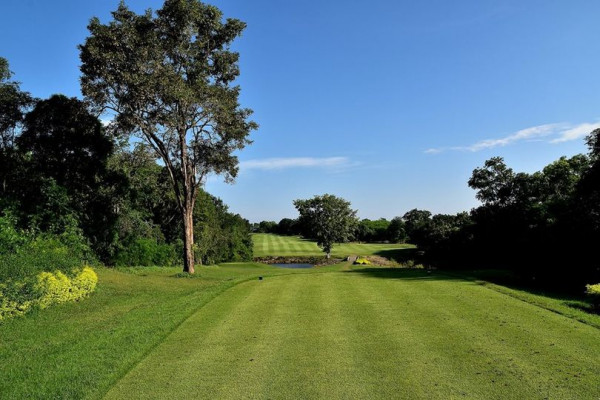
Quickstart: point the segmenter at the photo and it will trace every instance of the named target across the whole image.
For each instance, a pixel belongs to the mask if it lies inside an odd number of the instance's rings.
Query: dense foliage
[[[510,268],[526,282],[581,292],[584,284],[600,281],[600,262],[596,255],[596,247],[600,240],[600,153],[598,146],[600,130],[590,133],[587,141],[590,149],[589,155],[576,155],[570,158],[562,157],[536,173],[515,173],[499,156],[486,161],[483,167],[475,169],[468,183],[482,204],[470,212],[453,215],[433,215],[426,211],[413,210],[404,216],[408,238],[425,252],[425,260],[432,265],[455,268],[476,267]]]
[[[98,18],[93,18],[88,26],[90,35],[81,47],[82,94],[99,110],[110,110],[115,116],[111,128],[124,135],[135,134],[151,146],[168,172],[169,183],[173,193],[172,198],[178,209],[182,232],[184,271],[194,273],[194,223],[195,203],[199,200],[198,191],[209,174],[223,175],[226,181],[232,181],[238,173],[238,160],[235,152],[250,143],[248,135],[258,124],[248,119],[253,111],[241,107],[238,101],[241,88],[233,83],[239,75],[238,54],[230,50],[231,42],[240,35],[246,25],[241,20],[225,18],[217,7],[194,0],[165,0],[162,8],[137,15],[122,2],[112,14],[113,20],[103,25]]]
[[[99,260],[110,265],[181,265],[183,250],[182,223],[167,169],[158,163],[156,151],[140,143],[133,145],[117,140],[80,100],[56,94],[45,100],[36,100],[21,92],[17,83],[7,81],[11,74],[0,71],[0,108],[15,111],[2,114],[0,159],[2,184],[0,188],[0,280],[30,277],[44,271],[61,271],[65,274],[72,269]],[[221,200],[199,189],[199,199],[194,208],[195,235],[198,239],[194,251],[198,261],[205,263],[248,260],[253,258],[249,223],[238,215],[231,214]],[[8,65],[0,57],[0,67],[8,70]]]

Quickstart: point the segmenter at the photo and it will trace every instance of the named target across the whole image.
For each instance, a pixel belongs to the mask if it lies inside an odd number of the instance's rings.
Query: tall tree
[[[351,239],[358,223],[356,215],[357,211],[350,208],[351,204],[347,201],[333,195],[326,194],[322,196],[316,196],[312,199],[302,200],[298,199],[293,202],[300,215],[299,222],[323,250],[329,259],[333,244],[345,242]]]
[[[151,10],[139,16],[128,9],[123,1],[113,13],[113,21],[105,25],[94,17],[88,26],[90,35],[81,47],[82,94],[101,110],[109,110],[115,115],[114,127],[117,132],[136,134],[147,141],[161,158],[168,170],[183,223],[184,236],[184,271],[194,273],[194,256],[193,211],[199,189],[208,173],[222,174],[229,183],[234,179],[238,170],[238,159],[232,153],[250,143],[248,135],[258,125],[248,119],[253,111],[240,107],[238,101],[240,87],[232,84],[239,74],[238,53],[230,51],[230,44],[245,29],[245,23],[235,19],[222,20],[223,14],[218,8],[193,0],[167,0],[154,16]]]
[[[28,108],[33,104],[34,100],[29,93],[21,91],[19,83],[11,80],[12,74],[10,70],[8,61],[4,58],[0,57],[0,197],[4,198],[8,196],[11,184],[19,181],[18,172],[20,165],[15,147],[15,139],[20,131],[25,114]]]

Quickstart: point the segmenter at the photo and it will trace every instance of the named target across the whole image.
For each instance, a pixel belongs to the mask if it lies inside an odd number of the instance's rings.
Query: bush
[[[181,263],[180,254],[177,250],[176,245],[172,244],[160,244],[154,239],[138,238],[120,250],[117,254],[115,262],[116,266],[171,266]]]
[[[95,290],[98,280],[96,273],[91,267],[87,266],[81,269],[72,269],[67,275],[61,271],[49,272],[45,271],[41,272],[34,277],[28,277],[17,280],[10,280],[0,283],[0,321],[12,317],[22,315],[34,308],[44,309],[51,305],[80,300],[86,297]]]
[[[76,268],[81,268],[85,263],[85,258],[79,251],[64,244],[56,237],[38,237],[20,247],[15,251],[10,253],[0,254],[0,282],[8,279],[17,280],[22,280],[25,278],[34,276],[44,271],[59,271],[67,273]]]
[[[24,245],[28,239],[25,233],[16,228],[16,219],[10,214],[6,214],[0,217],[0,254],[4,254],[16,252],[18,248]]]
[[[357,260],[353,263],[356,265],[371,265],[371,263],[368,259],[364,258],[357,258]]]
[[[592,306],[597,310],[600,310],[600,283],[591,285],[593,284],[586,285],[586,294],[590,297],[592,302]]]

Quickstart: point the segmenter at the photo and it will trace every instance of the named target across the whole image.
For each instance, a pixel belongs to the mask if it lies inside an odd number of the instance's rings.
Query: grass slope
[[[281,276],[245,282],[228,290],[194,314],[109,391],[107,398],[372,398],[441,399],[458,398],[493,399],[597,399],[600,395],[598,376],[600,369],[600,330],[469,281],[415,271],[365,269],[358,271]]]
[[[252,237],[254,244],[254,257],[277,256],[323,256],[324,254],[321,248],[316,245],[316,242],[308,240],[295,236],[283,236],[272,234],[253,234]],[[349,255],[372,255],[392,251],[399,249],[412,248],[415,246],[404,244],[386,244],[354,243],[335,244],[331,252],[334,257],[345,257]]]
[[[97,290],[92,297],[81,302],[57,306],[0,324],[0,399],[99,398],[122,376],[188,317],[214,297],[237,282],[255,276],[282,273],[281,269],[258,264],[229,264],[224,267],[201,267],[193,279],[175,278],[180,268],[139,268],[127,270],[98,269],[99,281]]]

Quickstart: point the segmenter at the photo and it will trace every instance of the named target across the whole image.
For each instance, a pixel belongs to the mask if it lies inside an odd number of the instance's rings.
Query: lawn
[[[600,330],[468,281],[417,271],[398,270],[383,274],[376,270],[365,269],[357,271],[279,276],[245,282],[225,292],[193,315],[109,391],[108,399],[135,398],[375,398],[438,399],[461,398],[496,399],[597,399],[600,394],[597,375],[600,371]]]
[[[176,277],[179,269],[167,268],[98,269],[100,282],[97,293],[86,301],[54,307],[0,324],[0,399],[41,398],[403,398],[443,399],[454,398],[495,399],[597,399],[600,395],[600,339],[600,316],[589,316],[592,326],[552,311],[564,306],[554,299],[544,300],[544,308],[497,290],[497,285],[482,285],[477,282],[419,270],[363,268],[349,269],[347,265],[294,271],[248,263],[199,268],[195,278]]]
[[[99,284],[97,290],[90,298],[80,302],[57,306],[0,324],[0,399],[99,398],[115,382],[172,332],[184,320],[217,295],[238,282],[255,276],[291,272],[259,264],[240,264],[230,264],[225,267],[199,267],[195,278],[176,278],[181,268],[136,268],[117,270],[98,267]]]
[[[316,242],[301,238],[297,236],[283,236],[272,234],[253,234],[254,252],[254,257],[279,256],[323,256],[324,254],[321,248],[316,245]],[[382,244],[360,243],[352,242],[334,245],[331,254],[335,257],[346,257],[350,255],[371,255],[393,251],[400,249],[413,248],[414,246],[406,244]]]

